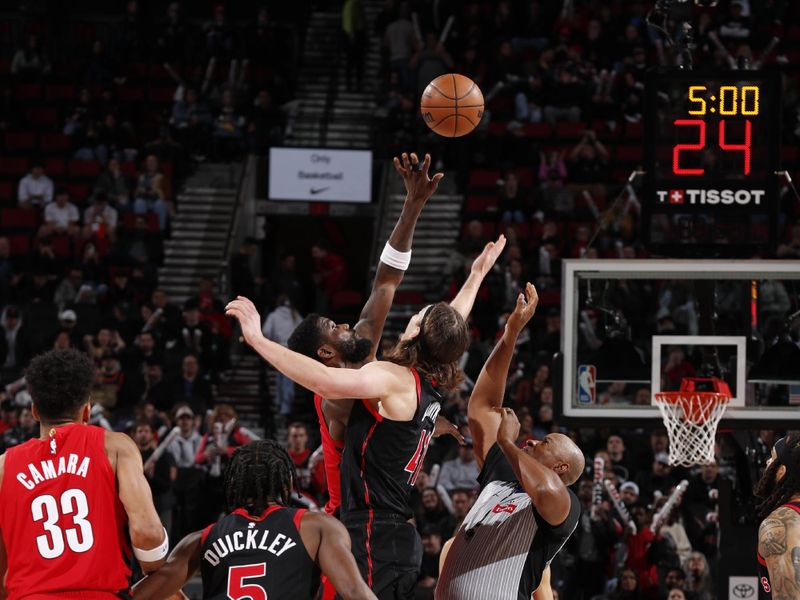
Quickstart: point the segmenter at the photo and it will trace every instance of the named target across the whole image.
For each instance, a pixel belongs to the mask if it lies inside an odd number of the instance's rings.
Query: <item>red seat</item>
[[[71,84],[51,84],[46,86],[46,96],[48,100],[72,100],[75,96],[75,86]]]
[[[71,201],[77,204],[81,204],[87,200],[90,194],[90,185],[86,184],[67,183],[63,186],[69,191]]]
[[[469,196],[466,201],[465,208],[465,213],[479,213],[496,212],[497,210],[498,199],[493,196]]]
[[[549,139],[552,134],[552,127],[547,123],[529,123],[524,125],[524,129],[526,136],[533,137],[540,139]]]
[[[29,253],[31,244],[30,243],[30,236],[23,234],[19,234],[17,235],[12,235],[8,236],[11,255],[14,256],[25,255]]]
[[[21,83],[16,85],[15,94],[16,99],[21,101],[34,100],[40,99],[42,94],[42,86],[39,84],[33,84]]]
[[[0,175],[8,175],[16,177],[24,176],[28,171],[28,160],[25,158],[18,158],[0,157]]]
[[[123,174],[129,177],[136,177],[137,173],[136,163],[133,161],[125,161],[120,163],[120,168]]]
[[[641,148],[637,146],[618,145],[616,148],[616,161],[619,163],[639,163],[643,158],[643,152]]]
[[[3,228],[22,229],[28,229],[35,230],[38,226],[38,212],[32,209],[10,208],[4,208],[0,213],[0,218]]]
[[[144,93],[142,89],[137,87],[121,87],[118,92],[118,98],[120,102],[131,103],[140,102],[144,100]]]
[[[349,290],[343,290],[333,293],[331,300],[331,309],[335,312],[341,311],[347,308],[360,307],[364,298],[360,292]]]
[[[497,135],[501,136],[506,134],[508,124],[504,122],[490,122],[488,128],[489,133],[493,135]]]
[[[36,145],[35,135],[33,133],[21,132],[7,132],[5,135],[5,146],[7,150],[14,151],[29,151],[35,149]]]
[[[555,132],[556,136],[559,140],[572,139],[578,139],[586,129],[586,123],[559,122],[557,123]]]
[[[9,203],[14,198],[15,194],[15,186],[14,182],[8,181],[0,181],[0,202]]]
[[[69,137],[65,135],[56,133],[42,133],[40,136],[40,147],[43,152],[63,152],[70,149],[71,145]]]
[[[44,160],[45,172],[51,177],[60,177],[64,175],[66,171],[65,166],[64,160],[60,158],[48,158]]]
[[[95,178],[100,174],[101,168],[100,163],[96,161],[88,161],[73,159],[68,161],[68,172],[70,177],[81,178]]]
[[[59,121],[59,116],[57,110],[50,108],[30,108],[25,111],[27,119],[31,125],[41,128],[52,128],[57,126]]]
[[[626,123],[625,128],[625,138],[630,139],[640,139],[643,135],[643,123],[639,122],[634,123]]]
[[[70,256],[71,252],[71,239],[67,236],[61,235],[57,235],[52,237],[52,244],[53,252],[58,256],[62,257],[66,257]]]
[[[174,101],[175,87],[162,87],[160,88],[151,88],[149,95],[151,101],[155,103],[164,104],[170,104]]]
[[[517,177],[519,185],[520,187],[529,188],[533,186],[534,182],[534,176],[535,172],[533,168],[521,168],[512,170]]]
[[[498,181],[501,177],[500,171],[492,170],[479,169],[471,172],[469,179],[469,187],[492,187],[496,186]]]

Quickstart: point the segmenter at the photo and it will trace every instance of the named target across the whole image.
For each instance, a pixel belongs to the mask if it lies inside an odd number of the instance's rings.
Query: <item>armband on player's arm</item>
[[[142,563],[151,563],[163,560],[167,555],[169,547],[169,541],[168,534],[165,528],[163,528],[164,536],[163,542],[154,548],[145,550],[134,546],[133,549],[135,557]]]
[[[388,241],[387,241],[381,254],[380,261],[396,269],[403,271],[407,270],[410,264],[412,252],[411,249],[405,252],[399,251],[392,247]]]

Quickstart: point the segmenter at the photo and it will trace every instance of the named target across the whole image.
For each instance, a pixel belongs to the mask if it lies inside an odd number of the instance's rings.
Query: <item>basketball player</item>
[[[428,177],[431,158],[427,153],[421,164],[415,153],[403,153],[400,158],[394,157],[394,168],[403,179],[407,193],[400,216],[390,236],[377,268],[370,296],[363,308],[356,325],[351,329],[345,324],[336,325],[332,320],[311,313],[297,327],[288,340],[288,348],[319,361],[326,366],[356,368],[374,360],[387,315],[410,260],[413,236],[418,217],[443,177],[441,173]],[[340,487],[339,466],[344,445],[344,431],[353,402],[329,402],[315,394],[315,406],[319,419],[329,497],[324,509],[328,514],[337,515],[340,503]]]
[[[288,377],[331,402],[351,398],[366,399],[354,404],[347,424],[341,470],[342,520],[350,532],[354,555],[364,578],[379,598],[413,598],[422,556],[421,541],[413,525],[408,522],[412,515],[409,498],[424,460],[440,408],[440,394],[454,390],[462,377],[457,362],[470,343],[465,320],[470,312],[482,280],[495,263],[505,244],[503,236],[497,242],[489,244],[473,264],[471,277],[451,304],[439,303],[425,307],[411,318],[397,345],[380,361],[369,362],[359,369],[329,367],[265,339],[258,326],[259,316],[251,301],[240,297],[229,303],[226,312],[239,320],[245,340],[262,356]]]
[[[95,366],[85,354],[69,349],[50,351],[33,359],[26,372],[28,388],[33,400],[32,411],[41,428],[40,437],[11,448],[0,459],[0,597],[12,600],[19,598],[67,598],[106,599],[128,597],[130,548],[124,536],[127,522],[134,553],[146,573],[162,564],[167,555],[168,539],[154,507],[138,448],[128,436],[88,425],[91,409],[89,394],[95,378]]]
[[[537,290],[528,282],[524,295],[520,294],[502,336],[482,370],[468,403],[468,416],[477,461],[482,468],[478,480],[482,491],[453,539],[446,544],[441,559],[442,568],[435,593],[436,600],[484,600],[488,598],[529,600],[547,576],[546,568],[576,528],[580,513],[580,501],[567,487],[578,479],[584,468],[584,457],[579,448],[566,436],[555,433],[547,435],[544,440],[529,440],[523,449],[516,447],[520,426],[514,411],[502,407],[508,370],[518,336],[534,314],[538,301]],[[538,598],[552,598],[549,589],[543,589]]]
[[[199,568],[202,576],[204,599],[259,600],[275,599],[312,600],[319,585],[319,569],[327,575],[346,600],[375,600],[374,596],[361,578],[350,550],[350,540],[344,527],[336,520],[322,513],[311,513],[303,509],[287,508],[296,481],[293,464],[286,451],[273,440],[260,440],[238,448],[234,454],[224,476],[229,514],[205,529],[188,535],[175,548],[164,566],[138,583],[133,590],[135,600],[162,600],[177,592]]]
[[[790,435],[778,440],[774,445],[764,473],[755,490],[755,495],[762,500],[757,508],[762,522],[759,528],[757,557],[760,583],[759,599],[792,600],[800,598],[800,437]]]

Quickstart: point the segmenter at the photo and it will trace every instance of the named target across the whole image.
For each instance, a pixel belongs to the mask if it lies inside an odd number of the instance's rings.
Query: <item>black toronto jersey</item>
[[[320,584],[319,569],[309,555],[300,535],[299,528],[305,509],[295,509],[277,506],[271,506],[259,517],[253,517],[240,507],[203,531],[201,541],[201,570],[204,600],[228,600],[232,598],[251,598],[255,600],[290,598],[300,600],[312,600]]]
[[[435,592],[435,600],[483,600],[490,598],[509,600],[529,600],[541,581],[543,571],[562,548],[577,526],[580,515],[580,503],[574,493],[568,489],[571,505],[565,521],[557,526],[552,526],[541,517],[517,479],[511,465],[496,442],[490,449],[478,478],[481,491],[473,506],[456,533],[442,569]]]
[[[417,409],[412,419],[404,422],[391,420],[380,415],[368,401],[356,402],[353,406],[345,433],[345,444],[341,462],[341,512],[343,519],[349,512],[367,510],[389,511],[401,515],[407,519],[414,515],[409,503],[410,495],[423,464],[427,450],[434,432],[435,422],[441,407],[439,401],[441,397],[428,380],[422,380],[415,369],[410,369],[415,378],[417,390]]]
[[[758,585],[759,591],[759,600],[772,600],[772,589],[766,561],[757,550],[758,575],[759,581]],[[791,501],[781,506],[786,507],[793,509],[800,515],[800,501]]]

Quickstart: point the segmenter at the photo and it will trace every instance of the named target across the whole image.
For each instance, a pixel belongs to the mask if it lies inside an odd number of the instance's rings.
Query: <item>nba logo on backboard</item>
[[[596,400],[596,369],[594,365],[578,365],[578,404],[595,404]]]

